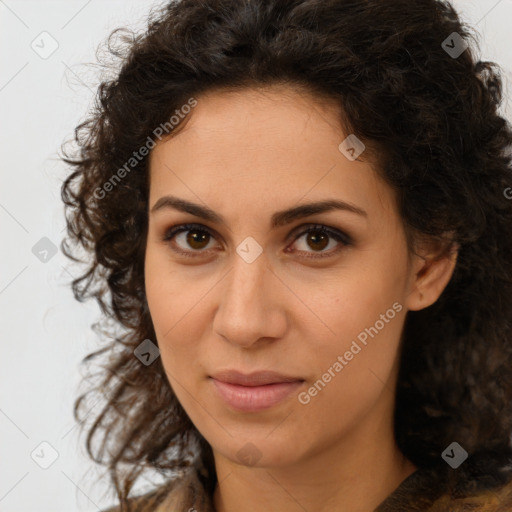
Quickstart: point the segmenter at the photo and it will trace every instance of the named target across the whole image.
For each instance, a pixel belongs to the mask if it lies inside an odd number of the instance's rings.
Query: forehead
[[[206,150],[216,154],[221,151],[214,151],[215,146],[229,151],[225,154],[225,159],[237,156],[242,157],[242,152],[262,153],[262,150],[273,151],[276,155],[293,146],[296,154],[309,153],[312,145],[323,139],[325,145],[331,143],[337,146],[339,137],[342,133],[340,125],[341,106],[333,100],[313,97],[308,91],[276,84],[274,86],[236,90],[218,90],[205,93],[197,99],[197,104],[188,115],[183,129],[178,129],[177,135],[167,141],[171,146],[173,140],[180,140],[180,145],[189,145],[202,146]],[[301,152],[302,147],[307,150]]]
[[[267,88],[209,92],[199,97],[184,126],[171,138],[157,143],[150,156],[151,185],[150,190],[150,206],[163,194],[170,193],[195,201],[203,200],[213,208],[218,207],[223,211],[238,207],[247,210],[252,205],[292,204],[304,199],[309,201],[325,199],[326,194],[357,204],[367,211],[392,208],[392,191],[377,175],[369,159],[350,161],[339,149],[340,143],[348,136],[341,127],[341,106],[334,101],[315,97],[307,92],[284,86]]]

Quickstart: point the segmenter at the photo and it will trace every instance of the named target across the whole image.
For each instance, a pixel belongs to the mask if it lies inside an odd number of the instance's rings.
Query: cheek
[[[146,255],[145,270],[145,281],[147,301],[163,364],[170,380],[175,379],[178,383],[177,387],[171,382],[181,402],[179,383],[183,383],[189,388],[193,377],[202,372],[200,343],[205,337],[204,331],[208,328],[207,316],[211,310],[207,310],[208,293],[218,280],[215,275],[209,276],[199,267],[178,268],[170,263],[165,251],[149,249]],[[195,372],[190,371],[192,364]]]
[[[361,333],[369,329],[374,333],[375,323],[379,335],[393,339],[400,335],[401,316],[399,313],[405,309],[403,304],[406,276],[394,268],[383,265],[382,263],[367,264],[343,269],[314,284],[306,281],[295,283],[294,290],[299,296],[308,298],[306,303],[313,314],[303,315],[303,320],[310,330],[316,329],[316,339],[327,346],[335,346],[336,350],[341,350]],[[364,334],[360,337],[364,342]]]
[[[198,394],[190,370],[190,361],[198,361],[199,350],[192,340],[199,340],[201,335],[193,330],[197,324],[189,321],[195,311],[193,305],[198,303],[198,296],[190,287],[186,287],[179,273],[167,270],[169,266],[168,262],[157,263],[148,254],[146,272],[146,293],[148,305],[160,352],[160,358],[168,380],[177,398],[187,412],[194,408],[194,401],[189,403],[189,396]]]
[[[347,407],[366,400],[370,401],[380,392],[391,376],[397,357],[406,311],[404,306],[405,274],[401,269],[405,268],[405,263],[399,255],[387,258],[381,252],[378,258],[369,258],[364,262],[341,271],[322,282],[322,286],[316,288],[309,283],[297,293],[308,297],[308,302],[316,315],[308,315],[303,325],[305,338],[314,340],[303,354],[318,384],[312,391],[318,404],[327,404],[333,400]]]
[[[374,286],[355,286],[344,289],[351,292],[349,296],[334,298],[323,310],[325,314],[323,318],[335,334],[323,329],[327,334],[318,337],[318,331],[312,328],[310,336],[316,340],[303,354],[302,360],[309,368],[313,377],[302,395],[298,398],[302,421],[311,426],[311,436],[327,436],[346,431],[356,425],[382,402],[387,403],[394,399],[393,382],[395,374],[400,338],[405,316],[405,308],[397,301],[393,301],[394,293],[375,292]]]
[[[194,285],[194,277],[191,273],[178,268],[172,265],[164,249],[151,247],[147,250],[145,262],[145,288],[148,305],[155,330],[161,336],[165,338],[170,337],[176,329],[193,310],[197,305],[206,291],[205,286]]]
[[[187,287],[182,274],[172,269],[161,250],[147,250],[145,265],[145,288],[148,305],[152,321],[159,345],[161,354],[164,359],[167,352],[174,349],[172,341],[178,334],[188,312],[198,300],[197,295],[190,286]]]

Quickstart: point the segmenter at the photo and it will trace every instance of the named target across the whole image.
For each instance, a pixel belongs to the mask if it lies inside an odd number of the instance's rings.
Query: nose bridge
[[[268,259],[262,249],[257,247],[254,240],[246,240],[237,246],[237,252],[234,256],[231,269],[226,277],[219,301],[219,307],[214,322],[214,327],[218,334],[232,342],[241,345],[248,346],[262,337],[270,337],[278,335],[272,328],[269,322],[269,309],[274,308],[268,294],[269,286],[273,285],[267,280],[275,278],[268,268]],[[273,309],[272,315],[278,313]]]
[[[222,301],[234,313],[238,311],[242,312],[246,309],[250,309],[253,314],[257,314],[257,310],[261,309],[263,305],[263,297],[266,286],[265,281],[270,273],[268,269],[268,260],[266,256],[263,252],[255,256],[253,248],[249,247],[249,251],[242,253],[247,247],[240,244],[237,249],[237,253],[233,260],[233,266],[228,279],[227,286]]]

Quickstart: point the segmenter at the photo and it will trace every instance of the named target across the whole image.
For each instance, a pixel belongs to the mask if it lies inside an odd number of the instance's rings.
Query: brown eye
[[[185,233],[188,233],[185,239],[186,243],[191,247],[198,250],[204,249],[207,244],[209,240],[210,236],[209,234],[203,231],[195,230],[190,230]]]
[[[171,228],[166,234],[163,240],[170,243],[177,248],[175,250],[180,253],[190,256],[197,256],[209,249],[208,245],[213,236],[211,232],[204,227],[192,224],[186,224]]]
[[[305,258],[319,258],[331,256],[337,253],[345,247],[353,244],[351,237],[340,231],[332,229],[322,225],[315,225],[296,236],[294,246],[300,239],[304,238],[304,241],[299,246],[299,252],[306,253]],[[335,247],[334,250],[325,250],[328,246]]]
[[[295,236],[294,245],[304,237],[304,242],[297,244],[300,246],[298,252],[303,254],[305,258],[319,258],[332,256],[344,248],[353,244],[352,238],[348,235],[342,232],[323,225],[314,225]],[[211,248],[210,243],[215,238],[209,229],[203,226],[195,224],[184,224],[172,227],[166,234],[163,240],[171,244],[173,250],[183,255],[193,257],[200,256],[209,252]],[[286,252],[295,252],[294,250],[290,251]]]
[[[306,239],[309,246],[313,249],[321,251],[327,247],[329,242],[329,235],[319,231],[310,231],[307,235]]]

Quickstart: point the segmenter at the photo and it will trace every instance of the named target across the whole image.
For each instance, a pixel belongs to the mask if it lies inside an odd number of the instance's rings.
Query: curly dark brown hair
[[[94,110],[75,130],[73,151],[63,147],[62,158],[73,170],[63,183],[61,193],[66,209],[67,235],[61,246],[65,255],[80,262],[70,246],[86,249],[86,270],[71,284],[76,300],[95,298],[104,318],[114,324],[104,328],[105,346],[83,359],[89,361],[102,356],[101,382],[80,396],[75,403],[75,416],[80,422],[83,402],[90,394],[109,397],[87,433],[87,450],[93,460],[107,466],[122,507],[143,469],[155,469],[164,474],[186,467],[197,456],[208,470],[203,482],[210,494],[217,485],[211,448],[193,425],[171,389],[159,358],[147,368],[134,355],[134,350],[144,339],[157,340],[145,296],[144,264],[148,218],[148,155],[116,181],[111,179],[148,140],[187,100],[211,89],[233,89],[286,83],[338,101],[344,114],[343,126],[376,151],[378,173],[397,191],[398,208],[412,248],[417,237],[426,236],[459,244],[459,254],[453,277],[437,302],[423,311],[408,311],[403,334],[395,416],[395,437],[401,452],[419,468],[442,468],[441,453],[454,439],[468,451],[473,462],[447,474],[459,488],[468,472],[489,475],[502,482],[510,478],[512,415],[512,206],[511,126],[499,111],[502,98],[502,81],[497,64],[477,60],[478,38],[476,31],[462,22],[450,2],[431,0],[180,0],[151,10],[144,34],[118,28],[107,38],[107,49],[119,65],[113,76],[100,82]],[[450,54],[455,31],[469,46],[459,55]],[[95,451],[93,441],[99,435],[101,443]]]

